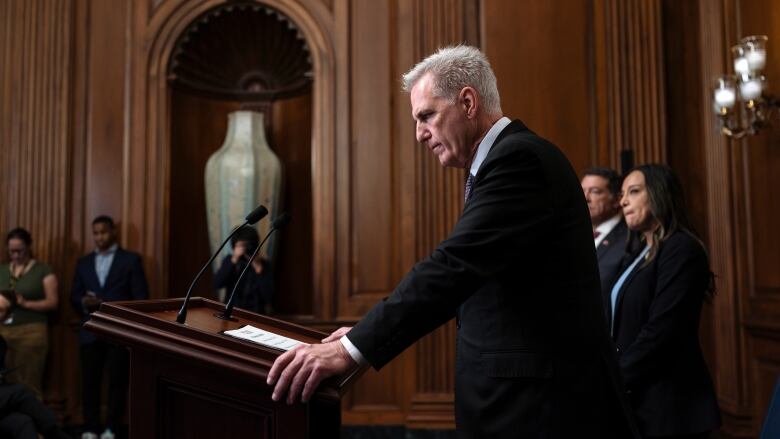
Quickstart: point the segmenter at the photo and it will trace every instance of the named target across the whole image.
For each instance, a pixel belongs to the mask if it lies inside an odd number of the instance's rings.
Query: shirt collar
[[[512,121],[507,117],[502,117],[493,125],[482,140],[479,145],[470,169],[470,174],[476,176],[479,169],[482,163],[485,159],[497,137]]]
[[[115,253],[118,248],[118,244],[116,243],[115,243],[105,251],[101,253],[97,248],[95,251],[96,255],[101,256],[107,256]]]

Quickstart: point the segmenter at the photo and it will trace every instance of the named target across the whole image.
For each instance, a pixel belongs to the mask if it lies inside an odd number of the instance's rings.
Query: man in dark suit
[[[594,244],[596,249],[602,288],[602,293],[607,304],[606,298],[609,294],[618,274],[625,252],[628,236],[628,229],[623,218],[619,204],[620,198],[619,194],[622,180],[616,171],[606,168],[592,168],[585,171],[581,184],[587,202],[593,228]]]
[[[99,216],[93,220],[92,227],[96,251],[80,258],[77,264],[71,296],[71,303],[83,318],[84,323],[103,301],[148,299],[148,289],[140,255],[120,248],[116,242],[117,232],[113,219],[107,216]],[[80,332],[83,394],[83,406],[85,429],[82,439],[97,439],[97,433],[100,429],[100,401],[102,377],[104,365],[108,375],[108,408],[106,428],[100,438],[105,439],[112,439],[122,419],[127,395],[129,367],[129,357],[125,348],[98,339],[82,327]]]
[[[522,122],[503,118],[494,74],[482,52],[472,47],[459,46],[442,49],[413,68],[404,78],[405,89],[409,90],[418,141],[428,147],[444,166],[469,168],[463,213],[452,232],[427,259],[417,264],[389,297],[377,304],[353,329],[341,328],[318,345],[301,346],[280,356],[269,373],[269,384],[276,384],[272,397],[277,401],[287,394],[287,401],[308,400],[323,377],[344,373],[363,362],[379,369],[421,337],[455,316],[457,329],[455,396],[457,432],[460,437],[564,438],[579,437],[620,438],[631,437],[628,409],[618,378],[616,362],[605,323],[589,218],[576,175],[561,151],[526,128]]]

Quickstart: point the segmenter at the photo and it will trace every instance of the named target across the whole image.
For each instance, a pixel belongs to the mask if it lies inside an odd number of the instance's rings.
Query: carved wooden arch
[[[123,219],[139,231],[135,236],[129,232],[123,238],[147,255],[147,271],[154,298],[167,297],[168,244],[170,157],[170,127],[171,93],[165,77],[170,56],[178,37],[192,21],[208,10],[223,4],[224,0],[170,0],[153,7],[148,3],[134,14],[136,34],[132,69],[134,77],[129,149],[126,153],[123,201]],[[335,279],[335,164],[335,100],[336,92],[335,57],[332,38],[333,18],[325,6],[316,0],[253,0],[258,3],[275,9],[285,15],[298,26],[310,49],[313,67],[311,160],[312,166],[313,305],[315,314],[320,318],[333,312],[326,297],[332,297]]]

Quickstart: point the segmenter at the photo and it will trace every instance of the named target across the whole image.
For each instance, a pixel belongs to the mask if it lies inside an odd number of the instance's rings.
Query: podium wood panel
[[[340,433],[340,412],[341,396],[349,379],[332,379],[322,384],[309,403],[286,404],[272,402],[271,397],[272,388],[265,383],[268,371],[281,351],[224,335],[223,331],[235,329],[248,324],[308,343],[318,343],[326,334],[297,325],[238,309],[234,310],[235,321],[221,320],[214,315],[224,310],[224,304],[195,297],[190,303],[186,324],[175,323],[182,299],[104,303],[85,325],[89,330],[102,337],[128,347],[130,351],[130,437],[134,439],[167,438],[195,439],[219,437],[242,438],[287,438],[338,437]]]

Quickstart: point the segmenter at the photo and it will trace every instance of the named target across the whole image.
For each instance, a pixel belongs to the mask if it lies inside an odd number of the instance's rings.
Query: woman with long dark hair
[[[693,231],[686,211],[680,182],[669,167],[661,165],[642,165],[631,170],[624,179],[621,205],[626,222],[631,232],[629,247],[630,251],[621,274],[611,292],[607,306],[612,335],[618,351],[620,369],[643,436],[650,438],[707,438],[720,424],[720,416],[713,385],[702,354],[698,336],[700,317],[703,302],[714,296],[713,276],[709,267],[708,256],[703,244]]]

